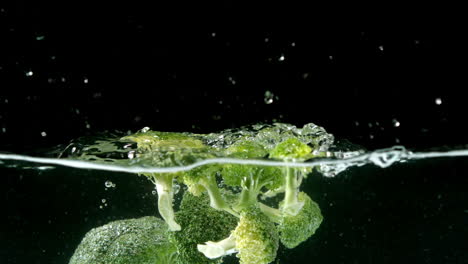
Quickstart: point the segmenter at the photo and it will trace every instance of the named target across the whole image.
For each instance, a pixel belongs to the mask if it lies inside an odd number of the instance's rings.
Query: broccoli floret
[[[198,250],[204,254],[209,258],[214,258],[229,254],[236,252],[241,264],[267,264],[275,260],[279,244],[279,238],[277,230],[274,223],[255,205],[243,210],[240,215],[240,219],[237,226],[228,238],[217,242],[208,241],[203,245],[198,245]]]
[[[211,207],[218,210],[223,210],[237,216],[237,213],[233,211],[222,195],[219,189],[216,177],[218,173],[221,169],[221,165],[206,165],[204,166],[198,167],[186,172],[182,178],[184,184],[188,185],[188,191],[194,195],[198,196],[205,191],[209,195]]]
[[[285,167],[283,169],[285,176],[285,182],[284,186],[285,194],[284,203],[282,207],[282,211],[293,216],[298,214],[303,205],[303,202],[299,201],[298,198],[299,187],[304,176],[303,169]],[[280,159],[286,161],[300,161],[310,157],[312,150],[313,149],[296,138],[289,138],[276,146],[270,153],[270,158]]]
[[[255,205],[258,201],[258,196],[264,189],[271,190],[278,188],[284,184],[284,179],[282,170],[276,167],[259,166],[251,165],[243,165],[233,164],[231,165],[225,165],[221,173],[225,184],[234,187],[241,187],[241,193],[240,191],[238,202],[234,209],[238,212],[250,206]]]
[[[151,131],[145,128],[141,131],[132,135],[124,137],[120,140],[127,141],[132,141],[137,143],[138,147],[137,163],[142,160],[153,162],[163,166],[177,165],[184,160],[194,158],[194,150],[200,150],[206,147],[201,141],[183,133],[176,133]],[[167,223],[171,231],[177,231],[181,229],[180,225],[174,220],[174,212],[172,203],[173,199],[173,183],[179,174],[173,173],[146,173],[145,175],[155,184],[158,195],[158,209],[161,216]]]
[[[217,241],[229,235],[231,231],[236,227],[238,220],[237,218],[223,211],[216,210],[210,207],[209,195],[203,194],[198,197],[194,196],[190,192],[185,192],[179,210],[176,214],[176,220],[180,223],[182,227],[181,231],[170,233],[170,239],[177,248],[179,253],[178,260],[178,264],[196,263],[197,264],[207,264],[220,263],[223,259],[210,260],[197,250],[197,245],[207,241]]]
[[[284,245],[288,248],[293,248],[305,241],[311,236],[313,235],[320,225],[323,219],[319,206],[304,192],[300,192],[298,195],[298,200],[304,204],[298,214],[294,216],[282,213],[282,210],[272,208],[261,204],[261,210],[274,222],[278,224],[278,230],[280,235],[280,239],[283,245]],[[285,204],[281,201],[280,208]]]
[[[171,244],[167,238],[167,226],[163,220],[155,217],[142,217],[144,218],[113,221],[103,226],[93,229],[87,233],[71,258],[69,264],[127,264],[131,263],[146,264],[162,263],[175,264],[176,252],[176,248]]]
[[[232,234],[235,238],[236,248],[239,252],[237,256],[240,260],[240,264],[266,264],[274,261],[275,260],[279,244],[279,240],[278,233],[273,222],[255,206],[252,206],[241,213],[240,222]]]

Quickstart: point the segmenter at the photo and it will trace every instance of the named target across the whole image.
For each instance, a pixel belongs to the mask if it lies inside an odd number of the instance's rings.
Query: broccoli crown
[[[259,142],[252,140],[246,139],[242,139],[244,140],[240,140],[232,145],[226,149],[226,154],[229,156],[239,158],[262,158],[266,156],[267,156],[268,152],[263,144],[260,144]]]
[[[277,230],[273,222],[264,214],[260,210],[257,206],[252,206],[243,211],[242,211],[238,225],[232,234],[235,236],[236,248],[238,252],[237,256],[240,260],[240,264],[267,264],[275,260],[277,251],[279,246],[279,238]]]
[[[176,214],[176,220],[180,223],[182,227],[181,231],[170,233],[170,239],[177,248],[178,254],[178,264],[197,264],[220,263],[223,259],[218,259],[212,260],[207,258],[197,250],[197,245],[207,241],[216,241],[222,239],[230,234],[230,233],[236,226],[238,219],[228,213],[211,208],[208,195],[204,194],[198,197],[193,196],[190,192],[185,192],[179,210]]]
[[[225,184],[235,187],[251,187],[248,185],[253,185],[252,187],[260,188],[265,187],[271,190],[281,187],[284,183],[284,178],[283,173],[281,169],[277,167],[266,166],[233,164],[229,164],[222,167],[221,175]]]
[[[297,215],[293,216],[285,214],[281,219],[280,223],[278,227],[282,244],[289,248],[293,248],[305,241],[311,236],[313,235],[320,225],[323,219],[319,206],[304,192],[300,192],[298,195],[298,200],[304,203],[302,208]],[[280,202],[280,208],[282,205]]]
[[[296,138],[290,138],[278,144],[270,153],[270,157],[272,158],[286,160],[303,159],[310,155],[312,148],[307,145]]]
[[[160,263],[175,264],[176,248],[167,240],[167,226],[163,220],[155,217],[145,217],[137,219],[131,219],[114,221],[100,227],[93,229],[87,233],[71,258],[69,264],[127,264],[131,263],[148,264]]]
[[[217,173],[221,170],[221,166],[217,164],[209,164],[211,165],[206,165],[194,168],[184,173],[181,179],[184,184],[187,185],[189,192],[196,196],[198,196],[207,189],[205,188],[208,187],[215,182]]]

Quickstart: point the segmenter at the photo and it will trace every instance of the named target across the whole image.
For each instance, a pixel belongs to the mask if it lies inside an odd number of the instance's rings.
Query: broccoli
[[[236,252],[241,264],[267,264],[275,260],[277,251],[279,246],[279,241],[278,232],[274,224],[256,205],[252,205],[242,211],[239,221],[236,227],[232,232],[229,237],[220,241],[216,242],[209,241],[204,244],[197,245],[199,251],[209,258],[216,258]]]
[[[189,192],[185,192],[181,203],[180,208],[176,214],[176,218],[182,227],[181,231],[170,233],[170,239],[176,247],[179,254],[178,259],[179,264],[193,263],[200,264],[220,263],[222,260],[221,258],[214,260],[207,258],[197,250],[197,244],[212,240],[217,241],[229,235],[230,231],[236,227],[238,219],[230,214],[222,211],[211,208],[208,194],[202,194],[198,197],[194,196]]]
[[[191,152],[202,149],[206,146],[199,140],[182,133],[158,132],[149,130],[145,127],[143,130],[133,135],[123,137],[121,141],[127,141],[136,142],[138,146],[137,162],[146,161],[154,162],[162,166],[172,165],[177,158],[184,157],[181,153]],[[173,189],[173,182],[179,174],[173,173],[153,173],[151,174],[142,174],[147,177],[155,184],[158,195],[158,209],[161,216],[167,223],[171,231],[178,231],[182,228],[174,219],[174,212],[172,203],[174,194]]]
[[[323,219],[319,206],[304,192],[300,192],[298,195],[299,202],[303,203],[303,207],[296,216],[292,216],[288,214],[283,214],[281,210],[272,208],[265,205],[261,204],[261,210],[274,222],[278,224],[278,230],[280,235],[280,239],[283,245],[290,249],[295,247],[306,240],[313,235],[320,225]],[[284,202],[280,203],[280,208],[284,207]]]
[[[87,233],[71,258],[69,264],[128,264],[132,263],[145,264],[163,263],[170,264],[176,264],[175,259],[177,254],[176,249],[168,240],[167,231],[168,228],[164,221],[155,217],[145,217],[137,219],[131,219],[114,221],[100,227],[93,229]]]
[[[155,184],[158,195],[158,209],[170,232],[164,233],[177,253],[170,255],[172,260],[161,263],[194,264],[220,264],[224,256],[235,253],[241,264],[268,264],[275,260],[280,241],[286,248],[294,248],[314,234],[323,219],[318,205],[305,193],[300,191],[300,185],[311,169],[298,167],[230,164],[207,164],[188,171],[173,173],[144,173]],[[157,132],[145,129],[135,134],[121,138],[123,142],[137,142],[137,154],[130,159],[130,165],[153,166],[161,167],[187,165],[202,160],[219,157],[226,157],[238,159],[273,159],[288,162],[300,162],[322,155],[334,139],[321,128],[311,124],[306,125],[301,129],[285,124],[276,124],[272,126],[260,125],[249,131],[230,130],[222,133],[199,134]],[[189,187],[185,190],[179,210],[173,210],[173,184],[183,184]],[[152,252],[157,255],[168,250],[160,250]],[[126,263],[147,263],[140,261],[129,261]],[[275,205],[271,205],[275,201],[281,201]],[[140,236],[134,236],[138,242]],[[80,261],[70,264],[82,264]],[[268,199],[275,196],[279,199]]]
[[[285,167],[283,170],[285,174],[285,185],[284,183],[285,197],[283,202],[282,211],[285,213],[293,216],[298,214],[304,203],[298,200],[298,193],[304,174],[302,169]],[[270,158],[280,159],[287,161],[299,161],[309,158],[313,149],[296,138],[289,138],[276,146],[270,153]]]
[[[182,178],[183,183],[188,186],[188,191],[192,193],[193,195],[198,196],[205,191],[208,193],[210,200],[210,204],[212,208],[219,210],[223,210],[233,215],[237,216],[236,212],[232,210],[228,203],[226,202],[219,189],[216,177],[220,169],[220,165],[207,165],[195,168],[188,172],[186,172]]]

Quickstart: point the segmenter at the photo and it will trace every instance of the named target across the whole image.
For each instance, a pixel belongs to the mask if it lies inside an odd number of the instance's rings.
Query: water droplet
[[[102,199],[101,201],[102,203],[106,203],[106,199]]]
[[[40,35],[42,36],[38,36],[37,35],[36,40],[40,41],[45,39],[45,36],[44,36]]]
[[[150,129],[149,127],[145,127],[141,129],[141,132],[144,133],[148,132]]]
[[[105,187],[109,188],[112,187],[113,183],[114,182],[108,181],[105,182]]]
[[[265,104],[272,104],[274,101],[274,94],[271,92],[267,90],[264,95],[264,100]]]
[[[436,105],[441,105],[442,103],[442,99],[440,98],[436,98],[435,101]]]
[[[6,133],[6,128],[4,127],[2,127],[2,132],[5,133]]]
[[[233,85],[237,84],[236,83],[236,82],[233,77],[228,77],[229,82]]]
[[[399,121],[395,119],[392,120],[394,127],[399,127],[401,125]]]
[[[46,137],[47,135],[48,134],[44,131],[42,131],[41,134],[42,137]]]
[[[216,35],[216,32],[212,32],[211,35],[213,37],[217,36]]]
[[[154,189],[152,192],[152,195],[156,195],[157,193],[156,189],[155,191]]]
[[[292,47],[295,47],[296,45],[295,41],[294,43],[293,41],[291,44]]]
[[[381,51],[385,50],[384,49],[383,45],[381,45],[377,48]]]
[[[29,77],[33,76],[34,73],[32,71],[28,71],[27,73],[26,71],[26,76]]]
[[[285,56],[283,55],[281,55],[278,59],[278,61],[282,62],[283,61],[285,60]]]
[[[103,208],[102,204],[101,206],[99,206],[100,209],[104,209]]]
[[[88,84],[89,81],[88,78],[84,78],[83,82],[86,84]]]

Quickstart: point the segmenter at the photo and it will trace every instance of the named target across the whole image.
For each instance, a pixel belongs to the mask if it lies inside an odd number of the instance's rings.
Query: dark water
[[[438,158],[400,163],[384,169],[371,165],[351,168],[333,178],[325,178],[317,172],[312,173],[302,187],[321,207],[324,221],[314,236],[293,250],[279,249],[279,263],[307,263],[311,261],[329,263],[466,263],[468,259],[466,239],[468,235],[468,199],[466,187],[468,183],[467,158]],[[3,216],[1,220],[1,263],[67,263],[85,233],[91,229],[113,220],[138,217],[148,215],[157,215],[156,200],[153,184],[146,179],[133,174],[70,168],[57,166],[49,170],[21,169],[0,167],[2,179],[6,184],[1,185],[1,191],[4,195]]]

